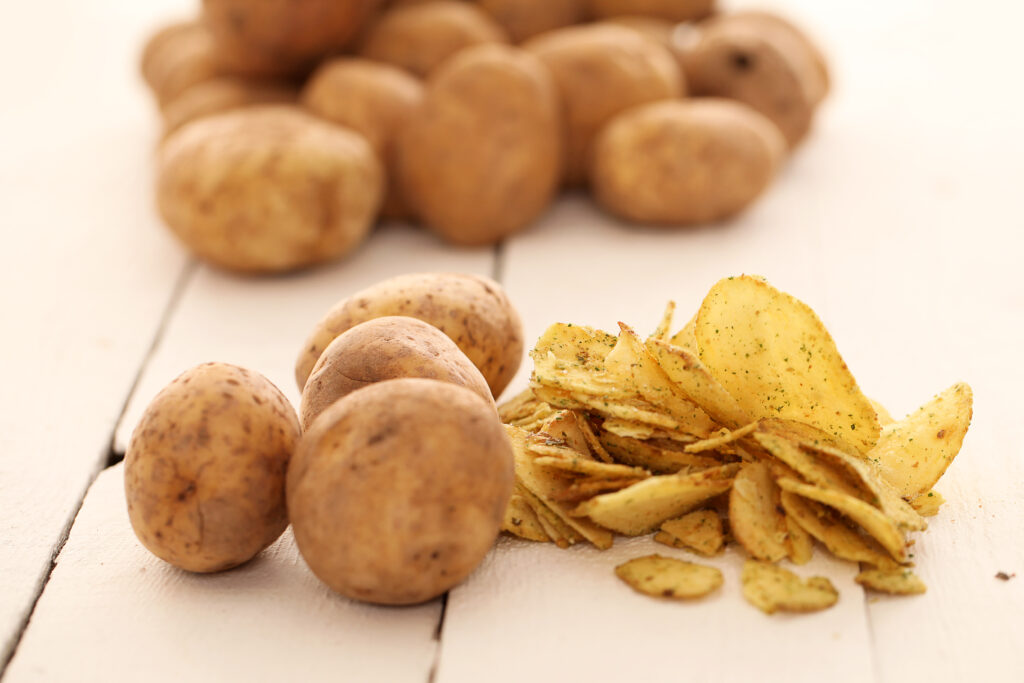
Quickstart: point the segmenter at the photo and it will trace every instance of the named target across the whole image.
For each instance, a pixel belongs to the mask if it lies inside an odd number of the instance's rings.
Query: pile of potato
[[[259,373],[225,363],[206,363],[185,372],[155,396],[135,430],[125,457],[125,483],[129,519],[140,542],[156,556],[184,570],[213,573],[243,564],[274,542],[291,523],[299,550],[313,572],[331,588],[350,598],[381,604],[412,604],[433,598],[460,582],[481,562],[498,535],[514,485],[513,452],[493,402],[518,369],[524,347],[520,319],[499,285],[485,278],[458,274],[404,274],[380,283],[342,301],[319,322],[298,357],[295,376],[302,391],[301,420],[280,390]]]
[[[339,258],[355,250],[379,218],[418,221],[454,245],[487,245],[529,227],[562,188],[587,188],[604,209],[631,222],[670,226],[719,221],[744,209],[764,191],[789,153],[806,135],[830,83],[822,53],[800,30],[779,17],[761,12],[717,12],[713,0],[304,0],[281,1],[203,0],[201,18],[164,28],[149,40],[142,57],[142,72],[164,116],[165,135],[159,150],[156,200],[165,222],[196,255],[218,266],[242,272],[280,272]]]

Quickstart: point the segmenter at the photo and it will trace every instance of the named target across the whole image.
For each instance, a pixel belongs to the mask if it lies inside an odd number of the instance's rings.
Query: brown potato
[[[410,378],[379,382],[352,393],[327,408],[304,435],[289,468],[287,482],[288,508],[298,548],[312,571],[333,590],[353,599],[382,604],[414,604],[434,598],[465,579],[483,559],[497,538],[514,482],[512,449],[492,404],[463,387],[428,379]]]
[[[324,56],[339,51],[349,43],[376,8],[379,0],[236,0],[203,0],[204,17],[215,39],[217,62],[229,73],[257,76],[276,76],[300,73],[312,67]]]
[[[755,199],[770,182],[783,155],[785,144],[777,129],[763,116],[741,104],[727,100],[702,99],[654,103],[633,109],[618,116],[604,129],[596,142],[592,181],[595,198],[606,209],[627,220],[653,224],[687,224],[719,220],[740,211]]]
[[[394,143],[399,129],[414,113],[422,100],[423,88],[419,80],[397,67],[356,58],[341,58],[325,62],[311,76],[302,93],[302,103],[309,111],[322,118],[354,130],[365,137],[388,172],[389,186],[381,213],[386,218],[407,218],[411,213],[402,197],[394,176]]]
[[[690,21],[703,18],[711,14],[714,10],[715,0],[590,0],[591,10],[596,18],[604,18],[628,15],[650,16],[674,22]]]
[[[828,92],[829,85],[828,72],[822,54],[807,37],[786,21],[765,13],[746,12],[719,16],[700,25],[697,29],[697,37],[681,49],[681,61],[694,94],[736,99],[759,111],[779,127],[791,148],[805,137],[811,126],[815,109]]]
[[[441,63],[456,53],[470,46],[489,43],[506,43],[510,40],[504,30],[485,13],[472,4],[450,0],[438,0],[393,8],[382,15],[375,25],[368,30],[359,52],[366,58],[400,67],[422,78],[427,76]]]
[[[489,245],[526,227],[545,209],[556,191],[561,171],[560,111],[555,88],[547,71],[534,57],[518,49],[495,45],[468,48],[446,62],[428,81],[422,107],[399,133],[397,170],[401,191],[421,220],[446,240],[461,245]]]
[[[479,0],[478,5],[493,17],[497,23],[504,27],[514,42],[520,42],[546,31],[582,23],[588,16],[587,0]]]
[[[383,195],[383,172],[368,143],[358,134],[320,121],[292,106],[261,105],[215,115],[188,124],[167,138],[160,150],[157,193],[159,210],[168,226],[196,255],[220,267],[247,272],[278,272],[303,267],[339,257],[354,249],[368,233]]]
[[[191,86],[168,103],[163,110],[165,137],[188,122],[215,114],[258,104],[295,102],[298,97],[297,88],[289,82],[273,80],[258,80],[233,76],[217,76]]]
[[[520,318],[501,286],[487,278],[469,274],[447,273],[422,273],[402,275],[386,280],[354,294],[335,305],[316,326],[300,352],[296,364],[296,381],[302,389],[320,356],[332,341],[347,330],[365,321],[386,316],[409,316],[433,325],[446,334],[482,373],[495,397],[501,393],[514,376],[522,360],[524,341]]]
[[[680,97],[684,92],[679,68],[672,55],[665,49],[631,29],[611,24],[601,23],[555,30],[528,41],[524,47],[549,67],[560,92],[564,107],[564,126],[567,139],[567,154],[565,179],[568,184],[578,184],[585,181],[592,153],[592,142],[597,133],[613,116],[626,109],[643,103]]]
[[[281,392],[262,375],[232,365],[210,362],[189,370],[170,383],[151,401],[133,434],[125,458],[125,489],[130,522],[140,542],[156,556],[182,569],[197,572],[215,572],[243,564],[272,543],[289,525],[285,503],[285,474],[300,433],[295,411]]]
[[[300,412],[303,429],[308,429],[316,417],[337,400],[356,390],[380,381],[408,377],[415,377],[448,382],[469,389],[491,404],[493,400],[489,387],[480,372],[451,339],[434,326],[408,316],[387,316],[361,323],[347,330],[332,341],[321,355],[303,389]]]
[[[214,42],[206,26],[199,21],[188,21],[169,25],[160,30],[149,39],[144,47],[140,62],[140,70],[145,81],[153,92],[159,106],[164,108],[191,87],[220,75],[214,56]]]

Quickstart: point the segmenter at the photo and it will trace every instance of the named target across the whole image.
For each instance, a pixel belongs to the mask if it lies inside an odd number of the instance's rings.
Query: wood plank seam
[[[871,593],[866,590],[862,593],[863,599],[863,607],[865,611],[865,619],[870,645],[868,649],[869,655],[871,659],[871,669],[874,680],[878,683],[882,683],[883,679],[879,658],[875,648],[876,639],[874,625],[872,619],[872,611],[870,607]]]

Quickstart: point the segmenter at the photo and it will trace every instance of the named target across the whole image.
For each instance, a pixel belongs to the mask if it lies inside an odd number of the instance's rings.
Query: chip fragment
[[[897,595],[912,595],[925,593],[927,589],[925,584],[911,570],[904,568],[886,570],[880,569],[867,569],[860,572],[855,578],[856,582],[874,591]]]
[[[721,519],[715,511],[707,509],[702,509],[690,513],[679,518],[666,521],[661,525],[660,530],[655,536],[654,540],[673,547],[690,550],[702,555],[710,557],[719,553],[724,545],[724,537]]]
[[[616,575],[635,590],[647,595],[678,600],[687,600],[702,597],[718,589],[723,583],[722,573],[716,568],[662,556],[656,554],[629,560],[615,568]]]
[[[744,597],[753,605],[767,614],[772,614],[777,611],[806,612],[818,611],[830,607],[838,601],[838,592],[826,577],[814,577],[804,580],[792,572],[776,565],[755,560],[747,560],[744,565],[741,577]]]

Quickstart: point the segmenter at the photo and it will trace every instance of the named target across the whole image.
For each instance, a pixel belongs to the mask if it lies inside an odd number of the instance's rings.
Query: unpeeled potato
[[[262,80],[233,76],[216,76],[193,85],[182,92],[163,108],[164,126],[164,134],[168,135],[187,123],[207,116],[257,104],[280,103],[291,103],[297,101],[298,89],[288,81],[272,80]]]
[[[589,14],[587,0],[480,0],[477,4],[494,18],[508,33],[513,41],[518,43],[546,31],[582,23]]]
[[[590,0],[591,11],[597,18],[605,18],[628,15],[649,16],[675,22],[690,21],[703,18],[712,13],[716,0]]]
[[[218,76],[222,73],[216,65],[214,41],[206,25],[199,21],[193,20],[171,24],[159,30],[149,38],[144,47],[140,62],[140,70],[144,80],[153,92],[159,106],[163,109],[193,86]]]

